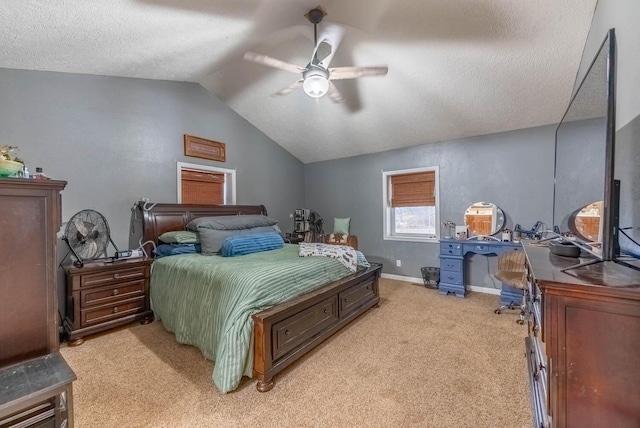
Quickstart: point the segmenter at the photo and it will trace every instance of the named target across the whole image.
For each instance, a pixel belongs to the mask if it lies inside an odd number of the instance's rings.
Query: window
[[[421,241],[431,241],[439,239],[439,214],[438,167],[425,167],[412,169],[383,172],[384,227],[384,240]]]
[[[207,204],[216,205],[235,204],[235,170],[226,169],[196,164],[177,162],[177,197],[178,203],[191,204]]]

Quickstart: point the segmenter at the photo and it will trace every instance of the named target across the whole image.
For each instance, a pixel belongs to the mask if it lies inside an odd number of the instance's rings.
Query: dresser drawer
[[[272,329],[273,345],[273,358],[274,360],[282,356],[306,340],[315,333],[323,331],[328,325],[332,324],[338,320],[338,307],[337,296],[334,296],[321,302],[288,318],[273,325]]]
[[[459,259],[449,259],[443,258],[440,262],[440,267],[441,271],[460,272],[462,272],[462,268],[463,260]]]
[[[372,281],[360,284],[354,287],[348,289],[338,294],[339,302],[339,315],[341,318],[345,314],[360,307],[364,303],[369,300],[375,299],[376,296],[373,287],[373,279]]]
[[[143,311],[144,307],[144,295],[136,298],[101,306],[92,307],[88,309],[81,309],[81,327],[84,327],[109,321],[114,320]]]
[[[440,252],[441,254],[450,255],[462,255],[462,244],[460,243],[440,243]]]
[[[441,270],[440,277],[440,282],[443,283],[455,285],[462,285],[463,283],[463,274],[460,272],[442,272]]]
[[[145,291],[145,282],[143,278],[141,280],[125,282],[103,287],[86,289],[80,292],[82,307],[92,306],[113,303],[144,295]]]
[[[115,272],[111,271],[106,271],[102,272],[85,274],[81,275],[80,283],[80,287],[86,287],[110,284],[112,283],[136,280],[145,278],[145,266],[139,266],[124,269],[120,269]]]
[[[532,348],[532,344],[529,338],[525,338],[525,350],[527,357],[528,374],[533,411],[536,427],[549,427],[548,410],[548,391],[546,383],[546,369],[541,370],[536,367],[535,354]]]

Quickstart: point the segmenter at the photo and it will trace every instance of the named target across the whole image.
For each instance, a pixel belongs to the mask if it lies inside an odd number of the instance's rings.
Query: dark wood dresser
[[[61,192],[67,184],[63,181],[8,178],[0,178],[0,288],[0,426],[38,427],[43,426],[72,426],[71,395],[71,383],[76,377],[59,353],[58,328],[56,236],[61,226]]]
[[[149,301],[149,284],[151,259],[141,258],[135,258],[109,262],[97,262],[85,263],[83,267],[79,268],[72,265],[66,266],[67,287],[67,316],[64,323],[65,329],[70,345],[74,346],[83,343],[85,336],[104,331],[136,321],[141,320],[145,323],[152,321],[152,314]]]
[[[529,288],[527,295],[529,333],[525,342],[536,427],[640,427],[640,271],[612,262],[604,262],[561,272],[562,269],[586,260],[551,255],[547,248],[525,244]]]

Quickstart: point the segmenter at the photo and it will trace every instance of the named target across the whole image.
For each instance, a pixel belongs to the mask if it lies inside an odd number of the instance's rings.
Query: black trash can
[[[440,272],[440,267],[422,267],[421,270],[425,288],[437,289],[439,288]]]

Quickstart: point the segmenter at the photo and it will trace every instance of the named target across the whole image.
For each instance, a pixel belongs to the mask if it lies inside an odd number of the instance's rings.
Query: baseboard
[[[407,282],[419,284],[423,284],[423,279],[416,277],[411,277],[399,275],[382,273],[381,277],[383,278],[402,281]],[[469,291],[495,295],[500,295],[501,289],[485,287],[474,286],[470,285],[465,288]]]

